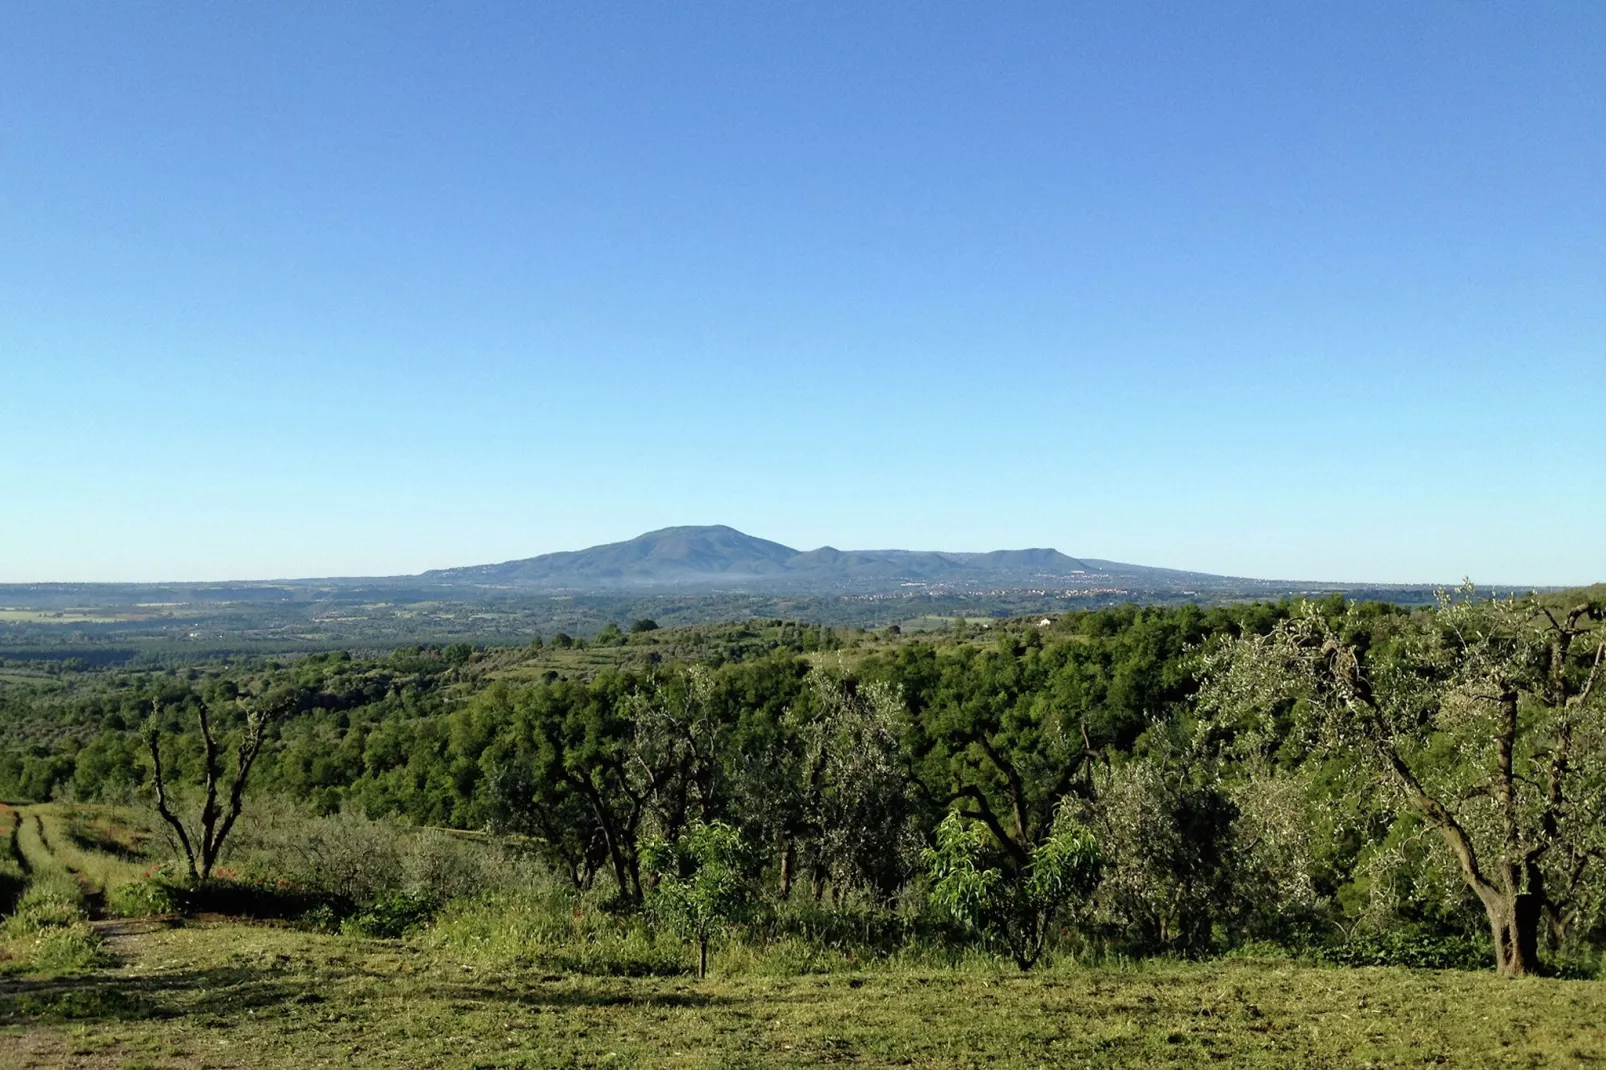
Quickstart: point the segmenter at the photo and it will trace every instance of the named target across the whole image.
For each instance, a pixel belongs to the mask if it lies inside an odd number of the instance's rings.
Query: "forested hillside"
[[[322,814],[349,813],[489,833],[526,845],[575,888],[605,887],[623,909],[648,899],[655,879],[643,859],[649,842],[674,842],[712,822],[736,830],[749,871],[770,897],[897,910],[915,897],[943,903],[955,865],[1019,892],[1015,899],[951,904],[954,923],[1029,963],[1045,944],[1066,939],[1136,952],[1209,953],[1258,942],[1361,960],[1492,961],[1493,895],[1532,913],[1523,930],[1552,964],[1593,962],[1603,937],[1601,709],[1598,599],[1574,606],[1470,600],[1419,611],[1334,598],[1324,602],[1106,610],[985,625],[956,619],[947,631],[911,637],[768,620],[708,629],[611,628],[588,643],[559,634],[517,648],[416,647],[371,660],[337,653],[138,674],[11,665],[4,676],[0,795],[12,799],[149,800],[155,741],[170,785],[198,784],[206,757],[200,714],[227,750],[256,716],[266,727],[246,801],[286,798]],[[1065,902],[1021,906],[1068,829],[1097,847],[1087,885]],[[1476,708],[1485,687],[1498,690],[1494,721]]]

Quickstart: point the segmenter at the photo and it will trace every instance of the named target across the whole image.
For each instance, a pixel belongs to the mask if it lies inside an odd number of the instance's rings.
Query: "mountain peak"
[[[1086,573],[1088,566],[1055,550],[1042,548],[971,553],[894,550],[844,551],[828,546],[805,552],[722,525],[682,525],[652,530],[629,540],[500,563],[426,572],[423,578],[449,583],[459,582],[574,590],[601,590],[702,587],[837,590],[876,590],[912,584],[1039,582]]]

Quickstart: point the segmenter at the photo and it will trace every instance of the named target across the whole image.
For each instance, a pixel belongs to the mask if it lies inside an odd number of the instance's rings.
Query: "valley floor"
[[[818,1065],[944,1067],[1422,1066],[1588,1066],[1606,1064],[1606,983],[1545,980],[1505,982],[1484,974],[1306,967],[1278,962],[1148,963],[1127,969],[1066,967],[1029,975],[998,971],[882,971],[853,975],[659,979],[608,978],[497,969],[415,946],[221,921],[170,924],[144,920],[100,923],[109,962],[91,973],[56,978],[0,979],[0,1066],[7,1067],[491,1067],[797,1067]]]

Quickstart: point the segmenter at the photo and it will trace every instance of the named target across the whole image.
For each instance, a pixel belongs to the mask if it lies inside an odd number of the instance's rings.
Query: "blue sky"
[[[1072,554],[1272,578],[1561,584],[1606,579],[1606,4],[1111,4],[83,4],[28,1],[0,11],[0,581],[209,579],[410,572],[584,546],[675,523],[724,523],[792,545],[958,549],[1051,545]]]

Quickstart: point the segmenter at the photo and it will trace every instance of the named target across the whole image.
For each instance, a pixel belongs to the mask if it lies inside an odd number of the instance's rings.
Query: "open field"
[[[11,608],[0,608],[0,622],[9,622],[51,624],[107,624],[121,621],[144,619],[147,615],[110,615],[89,610],[75,610],[51,611]]]
[[[0,981],[0,1065],[11,1067],[605,1066],[770,1067],[833,1065],[943,1067],[1129,1066],[1590,1066],[1606,1058],[1606,983],[1542,980],[1507,983],[1483,974],[1331,969],[1268,963],[1148,964],[1128,969],[1066,967],[1024,976],[1011,970],[893,971],[830,976],[633,979],[491,970],[471,961],[410,945],[216,921],[169,927],[159,922],[119,923],[104,933],[115,964],[80,976]]]
[[[506,949],[438,938],[427,928],[406,939],[386,940],[205,915],[189,919],[164,916],[71,923],[86,944],[71,958],[24,960],[15,940],[0,976],[0,1068],[407,1066],[450,1067],[965,1067],[1420,1066],[1592,1066],[1606,1059],[1606,982],[1502,979],[1480,972],[1326,968],[1279,959],[1080,965],[1067,960],[1026,975],[994,957],[963,959],[953,966],[877,963],[825,973],[803,972],[774,957],[716,953],[714,976],[607,977],[508,958]],[[132,874],[133,829],[120,811],[49,805],[0,810],[0,826],[15,827],[32,881],[74,879],[93,915],[98,892]]]

